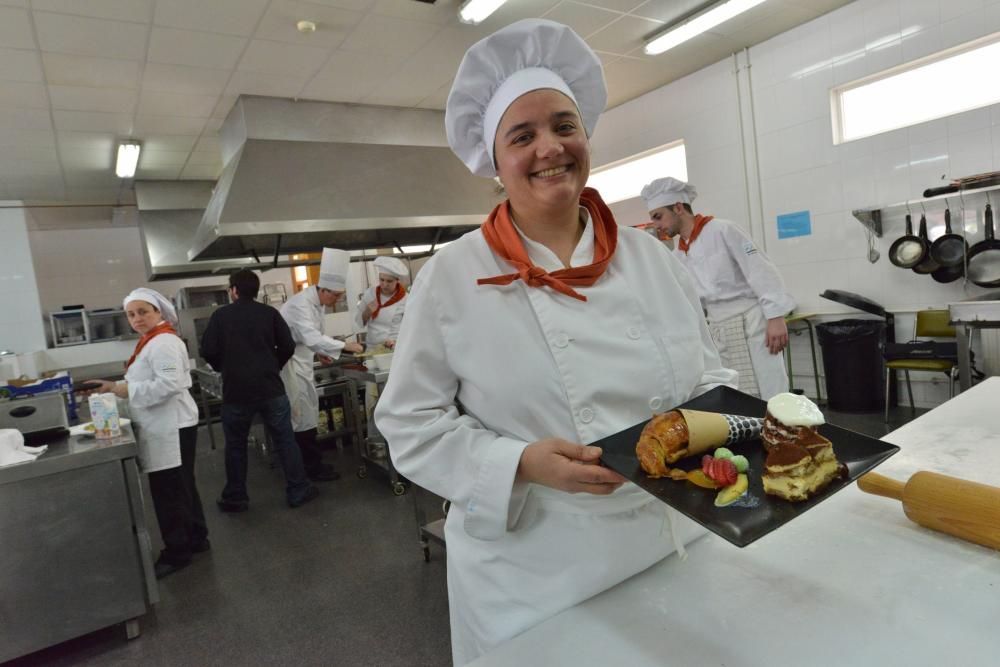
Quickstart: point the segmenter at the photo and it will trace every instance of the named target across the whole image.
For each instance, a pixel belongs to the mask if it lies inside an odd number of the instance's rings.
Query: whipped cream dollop
[[[816,404],[807,397],[786,392],[778,394],[769,400],[767,404],[767,410],[781,423],[788,426],[817,426],[825,423],[825,418]]]

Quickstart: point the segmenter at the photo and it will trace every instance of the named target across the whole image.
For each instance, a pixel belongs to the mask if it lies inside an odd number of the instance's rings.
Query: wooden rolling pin
[[[1000,549],[1000,488],[956,478],[933,472],[921,471],[916,473],[905,483],[874,473],[868,473],[860,477],[857,482],[860,489],[866,492],[902,501],[904,512],[909,519],[923,526],[952,535],[958,538],[995,549]]]

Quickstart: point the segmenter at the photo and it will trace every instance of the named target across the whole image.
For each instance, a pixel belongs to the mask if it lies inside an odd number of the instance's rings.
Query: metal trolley
[[[442,509],[443,517],[432,521],[428,521],[426,512],[421,503],[422,488],[413,484],[414,490],[412,494],[417,528],[418,542],[423,552],[424,562],[430,562],[430,542],[434,542],[444,548],[445,544],[444,526],[451,501],[442,500]]]
[[[407,484],[395,469],[390,458],[386,441],[378,429],[373,416],[375,405],[384,388],[389,376],[389,370],[369,370],[359,363],[341,366],[343,375],[365,385],[365,410],[367,425],[367,430],[361,451],[361,463],[357,471],[358,478],[367,478],[369,465],[373,466],[383,471],[387,475],[394,496],[403,496],[407,490]]]

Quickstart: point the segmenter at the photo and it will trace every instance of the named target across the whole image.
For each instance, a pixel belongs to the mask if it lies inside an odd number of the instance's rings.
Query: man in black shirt
[[[294,353],[295,345],[288,327],[277,309],[255,301],[260,285],[259,277],[252,271],[243,269],[230,276],[229,289],[234,302],[214,311],[201,341],[201,356],[222,375],[223,387],[222,421],[225,438],[226,485],[217,504],[223,512],[242,512],[248,508],[249,499],[246,486],[247,470],[247,441],[252,420],[259,413],[278,453],[285,473],[287,502],[294,509],[318,496],[318,489],[308,481],[292,427],[290,406],[280,374],[281,369]]]

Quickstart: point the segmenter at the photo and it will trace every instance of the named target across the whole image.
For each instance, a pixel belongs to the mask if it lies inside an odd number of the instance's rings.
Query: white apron
[[[711,309],[708,316],[710,330],[717,346],[724,365],[739,372],[738,390],[768,400],[779,393],[788,391],[788,380],[783,354],[772,355],[766,345],[766,332],[767,322],[760,307],[756,302],[747,301],[748,309],[742,313],[720,319],[714,318]]]
[[[159,334],[149,341],[126,372],[124,378],[128,385],[129,402],[128,409],[136,427],[138,454],[141,469],[147,473],[176,467],[181,464],[179,429],[198,424],[197,407],[188,390],[192,385],[186,347],[175,334]]]
[[[523,447],[548,436],[587,444],[642,421],[715,386],[735,382],[735,372],[722,368],[688,276],[660,243],[643,232],[620,227],[617,254],[595,286],[578,289],[590,299],[585,303],[543,288],[528,288],[520,280],[508,286],[477,286],[476,279],[512,271],[492,254],[478,229],[441,250],[417,275],[386,390],[375,411],[378,427],[387,439],[395,468],[416,483],[453,502],[445,527],[454,664],[462,665],[522,631],[648,567],[675,549],[664,506],[630,483],[608,497],[567,493],[514,481]],[[571,261],[576,266],[593,261],[593,231],[589,222]],[[533,262],[548,269],[560,266],[548,249],[525,241]],[[684,518],[674,520],[679,544],[705,532]],[[647,298],[650,285],[657,285],[657,298]]]
[[[317,428],[318,424],[319,404],[313,367],[314,356],[318,354],[338,359],[345,343],[323,335],[324,319],[324,307],[320,304],[316,288],[311,285],[295,295],[281,307],[280,311],[289,327],[296,345],[293,356],[282,369],[281,375],[291,407],[291,419],[294,432],[300,432]]]

